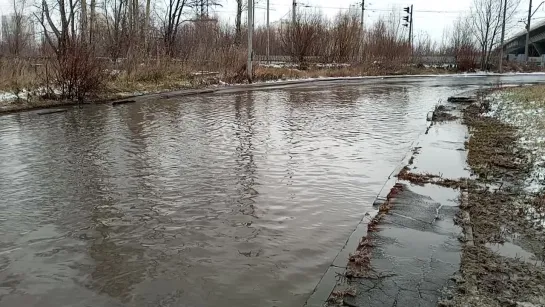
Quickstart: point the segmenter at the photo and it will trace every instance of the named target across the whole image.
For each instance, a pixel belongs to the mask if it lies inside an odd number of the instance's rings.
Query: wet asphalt
[[[372,244],[370,277],[366,278],[347,279],[340,273],[336,275],[337,284],[334,291],[350,290],[355,296],[345,295],[343,301],[344,306],[436,306],[441,299],[449,297],[449,293],[454,283],[452,279],[455,273],[459,270],[461,245],[459,239],[462,234],[462,229],[454,224],[454,219],[458,209],[460,190],[430,184],[420,185],[394,180],[389,182],[390,186],[395,184],[401,188],[390,201],[392,208],[379,223],[377,231],[363,231],[360,236],[366,236]],[[467,153],[464,149],[464,143],[468,137],[468,130],[459,119],[454,121],[434,122],[428,130],[415,144],[418,149],[412,156],[411,172],[423,174],[439,174],[444,178],[455,179],[471,177],[466,163]],[[447,107],[456,108],[450,113],[462,117],[456,105],[445,103]],[[309,301],[308,306],[318,306],[318,301]],[[369,223],[368,219],[362,223],[362,229]]]
[[[453,225],[452,221],[455,215],[456,208],[431,198],[427,195],[413,192],[410,185],[403,185],[402,192],[392,200],[395,209],[380,222],[379,231],[369,234],[374,246],[371,258],[375,276],[351,282],[350,285],[356,289],[357,296],[344,298],[348,304],[356,306],[436,306],[445,288],[450,286],[450,278],[458,270],[460,261],[460,245],[457,237],[462,233],[459,228]]]
[[[281,306],[322,305],[346,266],[351,244],[337,253],[364,214],[368,212],[349,241],[357,243],[366,233],[366,222],[376,209],[371,206],[376,194],[422,128],[426,112],[440,97],[459,90],[491,86],[503,82],[539,82],[540,76],[471,77],[455,76],[451,77],[344,80],[303,85],[283,84],[257,91],[227,89],[208,95],[156,97],[148,96],[116,108],[107,105],[74,107],[62,113],[39,116],[30,112],[3,116],[0,128],[0,190],[4,191],[0,205],[3,239],[0,243],[0,306]],[[382,304],[409,306],[433,303],[457,267],[457,229],[451,224],[457,192],[430,186],[420,187],[406,184],[404,191],[393,200],[394,207],[375,234],[372,264],[379,278],[354,282],[359,294],[352,300],[355,306],[378,306]],[[446,177],[464,176],[465,153],[460,150],[467,133],[458,122],[435,124],[416,146],[423,147],[414,162],[415,171],[440,172]],[[309,296],[321,278],[316,293],[326,297]],[[369,285],[380,282],[379,292]]]

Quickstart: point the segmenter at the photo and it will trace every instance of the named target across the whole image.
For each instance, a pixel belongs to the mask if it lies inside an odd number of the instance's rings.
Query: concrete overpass
[[[541,21],[536,23],[531,27],[530,34],[529,57],[542,57],[545,53],[545,21]],[[518,33],[505,43],[504,42],[504,47],[507,54],[521,55],[525,55],[526,30],[525,30]]]

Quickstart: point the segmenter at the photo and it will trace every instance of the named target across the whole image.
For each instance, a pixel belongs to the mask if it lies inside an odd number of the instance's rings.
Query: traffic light
[[[404,21],[402,25],[409,28],[409,40],[408,40],[410,45],[412,46],[413,32],[413,14],[414,10],[413,9],[413,5],[409,5],[411,6],[405,7],[404,7],[403,11],[408,15],[402,17],[403,22]]]

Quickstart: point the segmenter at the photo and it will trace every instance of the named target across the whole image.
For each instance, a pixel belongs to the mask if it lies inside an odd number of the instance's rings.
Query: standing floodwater
[[[371,205],[385,180],[425,127],[426,114],[440,98],[483,84],[495,83],[499,78],[441,78],[421,81],[322,86],[192,97],[121,106],[93,106],[45,116],[25,113],[0,117],[0,306],[302,306],[362,216],[372,209]],[[508,81],[532,81],[537,77],[511,77]]]

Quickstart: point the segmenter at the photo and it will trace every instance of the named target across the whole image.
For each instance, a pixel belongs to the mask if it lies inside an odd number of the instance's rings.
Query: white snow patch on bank
[[[517,127],[519,136],[518,145],[522,148],[528,151],[528,157],[533,164],[533,168],[526,182],[526,191],[533,193],[538,192],[545,189],[545,102],[537,102],[533,101],[523,103],[510,100],[501,93],[498,92],[491,95],[491,111],[484,116],[495,117],[506,123],[510,124]]]
[[[15,94],[7,92],[0,92],[0,102],[7,102],[12,101],[17,99],[17,96]]]

